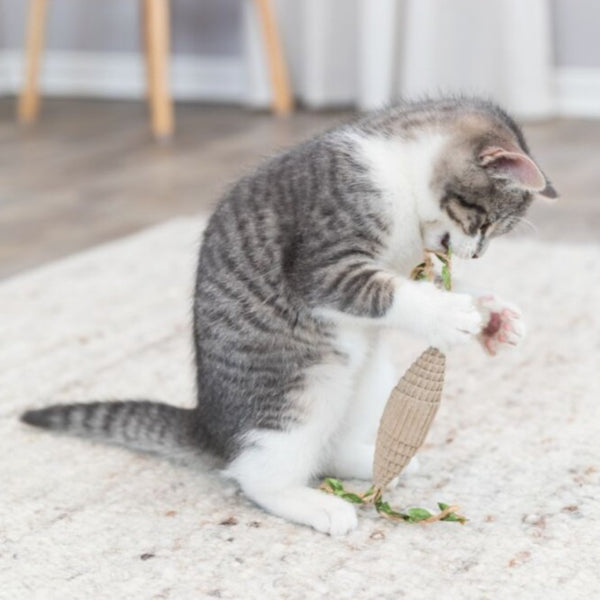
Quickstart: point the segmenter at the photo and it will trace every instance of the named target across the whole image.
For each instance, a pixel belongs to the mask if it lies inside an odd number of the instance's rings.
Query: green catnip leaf
[[[415,522],[423,521],[431,517],[432,515],[427,509],[421,508],[410,508],[407,512],[408,516]]]
[[[327,485],[329,485],[333,492],[343,492],[343,485],[341,481],[337,479],[333,478],[325,478],[325,481]]]

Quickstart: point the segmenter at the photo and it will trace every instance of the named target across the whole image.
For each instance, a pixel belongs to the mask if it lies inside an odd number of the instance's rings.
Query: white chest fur
[[[417,138],[408,140],[377,137],[362,137],[356,136],[353,140],[370,170],[373,182],[382,192],[383,209],[391,220],[391,232],[386,250],[381,259],[384,264],[399,274],[407,275],[423,256],[423,244],[421,224],[432,204],[436,204],[432,194],[430,185],[433,173],[433,164],[445,141],[445,137],[437,133],[424,133]]]

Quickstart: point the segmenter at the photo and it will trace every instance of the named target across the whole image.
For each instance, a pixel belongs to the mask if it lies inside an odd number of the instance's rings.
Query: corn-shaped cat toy
[[[378,431],[374,461],[374,476],[373,483],[375,497],[378,497],[393,478],[398,476],[423,443],[438,409],[441,400],[445,371],[445,355],[436,349],[431,347],[417,358],[392,391],[383,413]],[[424,263],[416,267],[411,276],[415,279],[434,279],[434,272],[432,260],[428,254]],[[451,288],[450,265],[450,256],[437,255],[443,264],[442,275],[442,285],[447,291]]]
[[[445,371],[445,355],[436,348],[430,347],[416,359],[392,391],[381,418],[376,443],[373,470],[373,484],[370,489],[361,494],[346,491],[339,480],[327,478],[321,488],[356,504],[374,504],[378,512],[389,519],[426,523],[440,520],[464,523],[467,519],[455,512],[459,507],[438,503],[441,512],[435,516],[425,509],[417,508],[409,509],[407,513],[398,512],[381,499],[384,489],[394,478],[398,476],[423,443],[435,416],[441,400]],[[424,261],[413,270],[411,278],[419,280],[425,279],[434,281],[447,290],[451,290],[450,255],[435,254],[442,263],[441,279],[436,277],[431,256],[427,254]]]
[[[445,370],[445,355],[435,348],[430,347],[418,357],[392,391],[383,413],[378,431],[374,461],[374,474],[373,483],[375,490],[381,492],[394,477],[398,476],[423,443],[438,409],[442,393]]]

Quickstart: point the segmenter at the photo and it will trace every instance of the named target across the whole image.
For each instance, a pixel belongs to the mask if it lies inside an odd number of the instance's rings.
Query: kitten
[[[430,283],[408,280],[412,268],[421,261],[424,249],[452,252],[461,259],[482,256],[490,240],[511,230],[530,205],[534,193],[554,197],[556,193],[530,155],[521,130],[501,108],[479,99],[450,98],[399,105],[325,133],[273,158],[241,180],[224,196],[207,225],[200,253],[194,300],[194,335],[197,369],[198,405],[190,410],[145,401],[60,405],[26,412],[22,418],[28,424],[103,439],[148,451],[180,447],[208,450],[225,459],[225,474],[236,479],[246,496],[271,513],[330,534],[344,534],[357,526],[355,509],[347,502],[309,487],[312,477],[322,474],[371,480],[375,434],[385,401],[398,379],[385,331],[402,330],[421,335],[426,343],[444,350],[491,330],[490,311],[479,311],[476,298],[467,294],[440,291]],[[513,344],[521,337],[517,312],[504,311],[497,301],[494,315],[505,314],[505,337]]]

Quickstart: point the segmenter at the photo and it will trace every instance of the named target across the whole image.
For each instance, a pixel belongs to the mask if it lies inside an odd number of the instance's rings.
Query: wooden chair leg
[[[143,0],[142,8],[144,24],[145,50],[148,88],[147,95],[150,107],[152,133],[158,138],[165,138],[172,135],[174,127],[173,105],[170,93],[169,78],[170,33],[169,4],[170,0]]]
[[[275,113],[279,115],[287,115],[292,111],[293,103],[288,74],[286,65],[283,54],[281,40],[279,33],[272,6],[271,0],[254,0],[256,5],[261,23],[269,65],[271,81],[273,93],[273,101],[272,106]]]
[[[25,79],[19,95],[18,108],[18,121],[27,124],[35,121],[39,112],[40,98],[38,84],[40,64],[44,43],[44,35],[47,6],[47,0],[30,0],[29,5],[26,29],[25,52]]]

